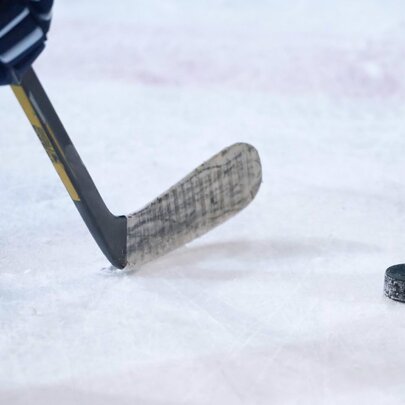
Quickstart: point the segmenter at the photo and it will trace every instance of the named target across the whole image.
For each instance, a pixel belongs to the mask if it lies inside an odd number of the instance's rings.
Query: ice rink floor
[[[87,230],[9,88],[0,88],[0,401],[1,405],[34,404],[155,404],[405,404],[405,306],[383,297],[383,277],[387,266],[405,261],[405,4],[398,0],[325,1],[203,0],[121,0],[113,3],[105,0],[57,0],[47,50],[34,66],[110,210],[118,214],[130,213],[146,204],[220,149],[238,141],[253,143],[262,157],[264,182],[255,201],[237,217],[186,247],[137,270],[116,271],[110,268]]]

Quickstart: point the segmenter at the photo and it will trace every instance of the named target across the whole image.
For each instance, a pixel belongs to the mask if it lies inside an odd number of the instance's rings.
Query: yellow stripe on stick
[[[45,129],[33,107],[32,104],[24,90],[20,85],[12,85],[11,87],[30,122],[34,128],[41,142],[53,164],[58,174],[66,188],[73,201],[80,201],[79,195],[71,181],[62,162],[60,160],[48,135],[49,133],[62,156],[64,156],[63,150],[58,143],[51,129],[47,125],[48,133]]]
[[[38,117],[33,108],[31,103],[22,87],[18,85],[11,85],[12,89],[15,95],[23,109],[31,124],[36,127],[40,127],[41,125],[40,121]]]

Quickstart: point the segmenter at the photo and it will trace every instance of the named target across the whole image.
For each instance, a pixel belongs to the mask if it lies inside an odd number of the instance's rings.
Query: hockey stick
[[[99,246],[112,265],[122,269],[128,264],[137,265],[150,261],[202,235],[240,211],[252,201],[258,191],[261,181],[261,167],[259,155],[253,146],[241,143],[235,144],[225,149],[197,168],[187,176],[138,212],[125,216],[114,216],[107,208],[33,70],[31,68],[17,84],[12,85],[12,89],[50,158],[55,168],[82,217]]]

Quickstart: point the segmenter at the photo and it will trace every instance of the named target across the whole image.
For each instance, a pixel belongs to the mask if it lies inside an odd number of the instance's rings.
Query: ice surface
[[[325,1],[203,0],[123,0],[112,3],[105,0],[58,0],[47,51],[36,64],[37,71],[106,202],[114,213],[129,213],[141,207],[224,146],[243,140],[256,146],[262,157],[264,182],[256,199],[242,214],[187,247],[131,273],[110,270],[67,195],[9,88],[0,90],[0,292],[0,404],[359,404],[403,404],[405,400],[405,306],[383,297],[384,270],[390,265],[405,261],[405,158],[405,4],[398,0]]]

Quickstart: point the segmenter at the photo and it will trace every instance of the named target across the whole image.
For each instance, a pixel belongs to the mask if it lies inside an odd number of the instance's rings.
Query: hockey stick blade
[[[237,143],[223,150],[201,165],[187,176],[141,210],[127,217],[127,261],[129,265],[137,266],[155,259],[187,243],[211,230],[242,210],[253,200],[259,189],[262,179],[261,162],[257,151],[253,146],[243,143]]]

